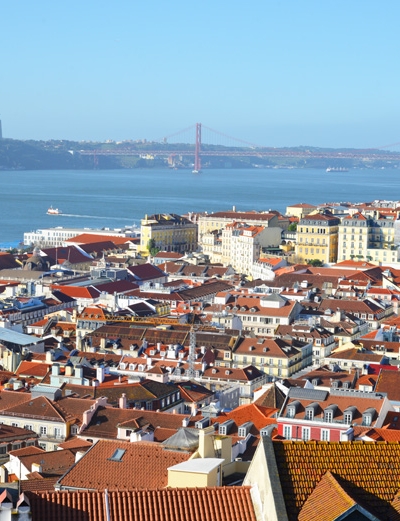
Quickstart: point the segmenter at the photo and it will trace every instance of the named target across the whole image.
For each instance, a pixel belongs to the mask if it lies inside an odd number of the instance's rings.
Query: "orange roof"
[[[237,427],[239,427],[250,420],[253,423],[256,429],[258,434],[260,430],[270,424],[276,424],[276,418],[271,417],[279,410],[277,409],[260,406],[261,405],[252,404],[242,405],[229,412],[223,413],[214,419],[213,423],[217,422],[222,423],[224,417],[234,420]]]
[[[80,490],[74,491],[50,492],[29,496],[32,515],[32,519],[46,519],[70,521],[107,521],[107,519],[120,520],[172,521],[192,519],[200,519],[218,521],[230,521],[234,519],[240,519],[248,521],[256,521],[256,518],[250,492],[250,487],[235,487],[173,488],[156,490],[102,491],[97,492]],[[109,519],[105,507],[106,501],[109,506]]]
[[[66,295],[73,298],[83,298],[90,299],[97,298],[100,294],[100,292],[92,287],[67,286],[52,285],[52,290],[57,290]]]
[[[145,489],[155,487],[165,487],[168,483],[168,468],[178,463],[186,461],[190,458],[191,454],[187,452],[166,450],[160,445],[149,442],[140,442],[132,443],[119,440],[99,440],[62,478],[59,483],[64,489],[68,487],[98,490],[110,489],[119,490]],[[118,448],[123,451],[121,458],[117,461],[111,459]]]
[[[134,238],[109,235],[103,235],[91,234],[85,233],[87,234],[81,234],[74,237],[66,240],[65,242],[69,243],[84,244],[89,244],[94,243],[111,241],[116,245],[120,244],[124,244],[132,240]]]
[[[357,502],[347,493],[345,489],[334,476],[330,471],[327,471],[306,501],[299,514],[298,521],[335,521],[349,510],[357,505]],[[328,500],[329,507],[327,508],[326,500]]]
[[[263,443],[272,443],[278,469],[282,469],[280,479],[289,521],[323,519],[335,519],[330,517],[299,517],[306,503],[316,489],[318,484],[328,472],[332,473],[336,479],[343,479],[356,491],[358,499],[374,507],[377,517],[381,519],[398,520],[400,511],[393,512],[393,501],[399,491],[400,471],[400,444],[387,442],[325,442],[315,441],[309,442],[273,441],[264,438]],[[320,495],[319,500],[324,506],[326,512],[333,511],[337,498],[336,491],[329,490],[327,494]],[[373,503],[369,500],[374,497]],[[314,509],[317,503],[313,503]]]

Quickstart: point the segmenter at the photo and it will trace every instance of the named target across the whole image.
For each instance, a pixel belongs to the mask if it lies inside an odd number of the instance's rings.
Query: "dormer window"
[[[314,420],[315,415],[318,407],[318,404],[314,402],[314,403],[309,404],[305,409],[305,419],[310,421]]]
[[[374,408],[368,408],[362,415],[362,425],[365,426],[371,426],[372,424],[373,419],[376,412]]]
[[[314,418],[314,412],[313,408],[306,408],[306,416],[305,416],[307,420],[313,420]]]
[[[312,385],[317,386],[319,385],[320,381],[320,379],[319,378],[316,378],[312,379]]]
[[[352,407],[349,407],[344,411],[343,420],[346,425],[350,425],[353,421],[355,411],[356,413],[356,409],[354,406],[350,406]]]
[[[299,402],[296,400],[288,405],[287,408],[287,412],[286,416],[289,418],[294,418],[296,414],[298,408]]]
[[[337,409],[337,405],[331,405],[325,409],[324,412],[324,421],[330,423],[332,423]]]

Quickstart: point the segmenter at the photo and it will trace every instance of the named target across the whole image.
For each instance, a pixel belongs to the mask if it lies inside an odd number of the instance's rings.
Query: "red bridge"
[[[141,145],[136,143],[130,148],[125,146],[106,149],[82,150],[78,153],[82,155],[101,156],[130,156],[147,155],[163,157],[176,156],[194,157],[194,171],[201,171],[201,157],[241,157],[318,159],[346,159],[396,161],[400,161],[400,153],[381,150],[386,148],[398,146],[399,143],[371,149],[351,149],[344,151],[329,150],[262,147],[226,135],[197,123],[193,126],[164,138],[158,142],[152,142]],[[211,145],[202,143],[202,128],[205,128],[215,134],[236,142],[236,146],[218,145]],[[168,139],[189,131],[195,128],[195,141],[192,145],[188,143],[184,149],[182,141],[177,146],[182,148],[171,149]]]

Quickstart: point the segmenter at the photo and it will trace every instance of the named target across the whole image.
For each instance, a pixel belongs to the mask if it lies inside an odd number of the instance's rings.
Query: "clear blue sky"
[[[39,1],[17,0],[2,3],[0,10],[0,113],[4,137],[19,139],[60,139],[89,140],[158,139],[200,122],[223,133],[265,146],[286,146],[307,145],[341,147],[371,147],[400,142],[400,66],[400,2],[396,0],[274,0],[200,0],[120,0],[105,2],[101,0]]]

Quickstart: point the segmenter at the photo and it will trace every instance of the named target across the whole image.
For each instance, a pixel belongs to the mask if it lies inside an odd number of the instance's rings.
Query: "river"
[[[400,199],[400,170],[377,170],[369,169],[327,173],[323,170],[311,169],[293,169],[205,170],[197,175],[187,170],[145,169],[141,170],[35,171],[0,171],[1,204],[0,208],[0,247],[16,244],[23,239],[23,233],[37,229],[60,226],[64,227],[117,228],[139,223],[146,214],[170,212],[181,214],[191,211],[210,212],[230,209],[235,205],[237,210],[261,210],[276,209],[284,213],[288,205],[304,202],[315,204],[333,201],[371,201],[375,199]],[[50,216],[45,213],[50,206],[61,209],[62,215]]]

